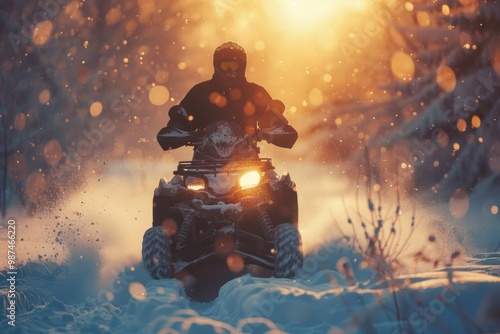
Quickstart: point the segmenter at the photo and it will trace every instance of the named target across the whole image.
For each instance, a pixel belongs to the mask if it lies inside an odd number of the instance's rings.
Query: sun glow
[[[191,64],[191,70],[197,68],[198,77],[192,77],[190,85],[210,78],[213,72],[211,55],[217,46],[229,40],[236,42],[245,48],[248,58],[246,73],[247,79],[265,87],[272,97],[284,101],[287,107],[286,116],[294,125],[294,118],[299,118],[306,110],[320,108],[333,98],[325,93],[333,85],[347,88],[347,83],[351,78],[344,71],[352,60],[344,51],[346,43],[352,48],[356,48],[357,39],[349,37],[353,34],[359,34],[369,20],[377,21],[371,13],[377,8],[374,3],[367,0],[340,1],[336,0],[271,0],[267,1],[219,0],[204,2],[202,6],[194,6],[194,1],[179,2],[175,12],[185,18],[186,27],[174,45],[181,45],[182,52],[177,60],[176,66],[182,62]],[[376,38],[372,38],[366,46],[356,54],[370,53],[375,43]],[[175,89],[171,90],[171,95],[176,94]],[[224,104],[226,99],[221,99],[220,104]]]
[[[294,26],[301,30],[303,29],[314,28],[315,24],[324,19],[333,12],[333,10],[336,5],[334,1],[320,1],[312,6],[310,1],[280,1],[283,16],[288,23],[293,27]]]
[[[274,6],[275,13],[281,24],[286,26],[291,29],[303,32],[310,32],[310,31],[318,28],[318,26],[333,19],[342,14],[345,10],[352,9],[362,9],[366,3],[365,0],[342,1],[322,0],[311,2],[313,1],[299,0],[278,0],[269,4],[270,8]]]

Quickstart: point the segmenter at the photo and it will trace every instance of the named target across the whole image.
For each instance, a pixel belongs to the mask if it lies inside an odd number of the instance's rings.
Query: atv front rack
[[[255,160],[238,160],[240,161],[228,160],[204,161],[205,160],[195,161],[180,161],[178,165],[177,170],[172,173],[175,175],[209,174],[212,174],[242,172],[246,171],[250,169],[259,171],[260,172],[264,172],[275,168],[272,164],[271,159],[267,158],[263,158]]]

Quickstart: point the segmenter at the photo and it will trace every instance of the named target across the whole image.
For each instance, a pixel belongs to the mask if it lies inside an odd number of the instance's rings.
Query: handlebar
[[[298,136],[296,131],[290,125],[284,124],[280,124],[272,127],[258,129],[255,135],[251,136],[242,133],[242,139],[247,140],[249,145],[256,147],[256,142],[265,141],[284,148],[291,148],[294,144]],[[205,130],[187,131],[171,127],[163,127],[157,135],[157,140],[164,151],[169,150],[184,146],[199,146],[206,132]]]
[[[191,131],[185,131],[180,129],[165,127],[158,132],[157,136],[157,140],[164,151],[177,148],[183,146],[187,145],[192,146],[199,144],[203,137],[205,132],[201,130]]]

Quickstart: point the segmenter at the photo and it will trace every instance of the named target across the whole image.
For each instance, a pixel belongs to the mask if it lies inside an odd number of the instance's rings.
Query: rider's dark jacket
[[[220,121],[230,121],[240,124],[249,138],[257,138],[281,147],[291,148],[297,139],[297,132],[289,125],[287,120],[279,113],[284,111],[284,106],[281,101],[273,100],[264,88],[254,83],[250,83],[243,77],[239,83],[230,87],[221,82],[215,74],[210,80],[195,85],[178,105],[172,107],[169,111],[170,120],[165,128],[161,129],[157,137],[160,144],[164,150],[177,148],[185,144],[178,135],[184,131],[204,130],[208,125]],[[277,101],[282,106],[278,114],[271,104]]]
[[[182,117],[189,119],[189,128],[182,126],[182,130],[188,130],[203,129],[210,124],[221,120],[233,121],[241,125],[249,135],[253,135],[257,128],[257,122],[261,116],[265,113],[267,106],[272,99],[268,92],[262,87],[256,84],[248,82],[245,78],[240,84],[235,87],[228,87],[218,80],[215,74],[212,79],[198,84],[193,87],[179,104],[183,108],[186,114]],[[170,114],[171,122],[176,122],[175,109]],[[188,123],[180,121],[186,125]]]

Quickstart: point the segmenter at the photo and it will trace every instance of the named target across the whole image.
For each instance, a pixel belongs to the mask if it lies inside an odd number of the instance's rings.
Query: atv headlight
[[[187,176],[185,180],[185,185],[188,189],[193,190],[200,190],[205,189],[205,181],[201,178],[191,176]]]
[[[240,177],[239,182],[241,188],[251,188],[257,186],[259,183],[261,178],[259,173],[256,171],[252,171],[244,174]]]

